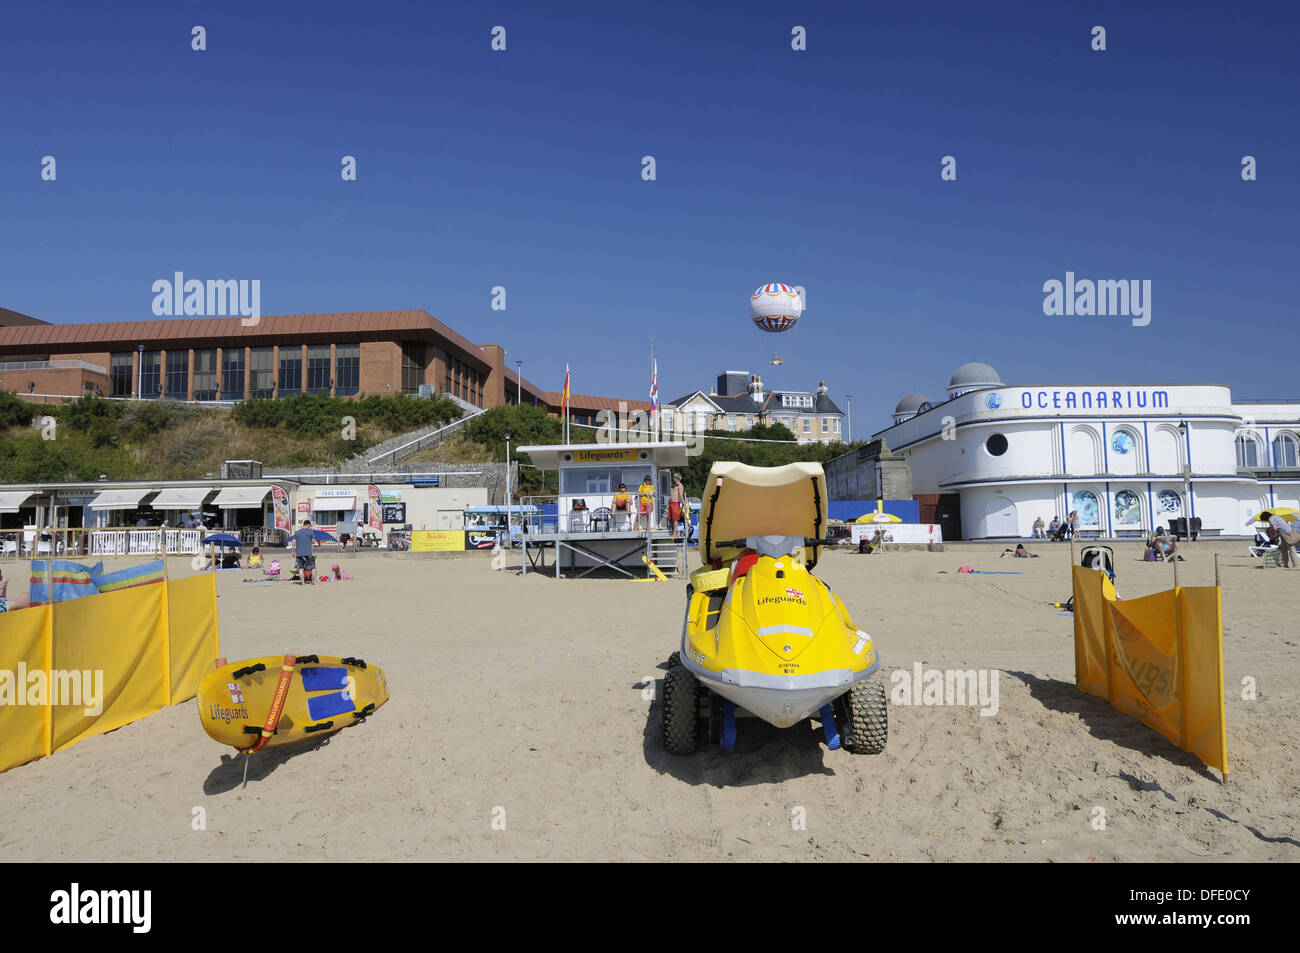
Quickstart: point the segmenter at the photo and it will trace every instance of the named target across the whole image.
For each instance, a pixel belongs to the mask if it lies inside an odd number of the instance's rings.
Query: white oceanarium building
[[[1005,386],[991,366],[968,362],[953,374],[944,401],[933,402],[923,394],[909,394],[896,405],[893,425],[873,435],[907,460],[915,494],[958,495],[962,536],[969,539],[1030,536],[1036,517],[1047,522],[1077,510],[1084,532],[1107,537],[1139,536],[1188,516],[1204,535],[1254,535],[1247,520],[1260,510],[1274,506],[1300,507],[1300,401],[1234,402],[1228,386],[1212,384],[1163,385]]]

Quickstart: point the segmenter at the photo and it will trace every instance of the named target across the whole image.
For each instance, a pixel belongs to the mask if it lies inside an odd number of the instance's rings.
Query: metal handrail
[[[398,447],[380,454],[366,460],[369,465],[390,456],[392,465],[398,463],[397,454],[409,447],[415,446],[415,452],[423,449],[422,442],[426,440],[432,440],[436,443],[440,443],[448,431],[462,426],[469,421],[487,412],[485,408],[454,421],[430,433],[426,434]]]

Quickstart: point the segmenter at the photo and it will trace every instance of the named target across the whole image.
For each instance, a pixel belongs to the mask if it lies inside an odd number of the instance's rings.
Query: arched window
[[[1114,517],[1116,525],[1122,527],[1132,527],[1141,525],[1142,518],[1140,496],[1132,490],[1124,489],[1117,492],[1113,497],[1114,509]]]
[[[1071,509],[1077,512],[1079,516],[1080,526],[1091,528],[1100,527],[1098,498],[1092,491],[1086,490],[1073,492],[1071,502]]]
[[[1255,439],[1242,433],[1236,439],[1236,447],[1237,467],[1247,469],[1254,469],[1259,467],[1259,446]]]
[[[1295,439],[1287,434],[1280,434],[1274,441],[1275,467],[1280,468],[1297,468],[1297,445]]]
[[[1156,499],[1160,517],[1176,516],[1181,514],[1182,508],[1181,494],[1171,489],[1163,489],[1157,494]]]

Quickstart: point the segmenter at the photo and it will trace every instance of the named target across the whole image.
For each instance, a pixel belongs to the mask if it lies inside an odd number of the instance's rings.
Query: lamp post
[[[1186,419],[1180,423],[1184,446],[1184,458],[1182,464],[1185,488],[1183,509],[1185,524],[1186,541],[1190,541],[1192,536],[1191,515],[1191,486],[1189,429]]]
[[[852,394],[846,394],[847,408],[847,415],[846,428],[847,432],[845,436],[845,443],[849,443],[852,441],[851,432],[851,408]]]
[[[142,399],[142,376],[143,358],[144,344],[138,345],[137,378],[136,399],[138,400]]]
[[[509,545],[512,539],[511,477],[510,456],[512,433],[510,429],[506,429],[505,434],[507,457],[506,485],[507,509],[507,544]]]

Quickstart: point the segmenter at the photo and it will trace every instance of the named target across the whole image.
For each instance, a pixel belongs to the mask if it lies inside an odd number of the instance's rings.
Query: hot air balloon
[[[750,306],[750,316],[756,327],[767,333],[780,333],[789,331],[795,327],[803,310],[802,298],[794,287],[781,283],[769,283],[758,288],[751,297]],[[783,363],[781,356],[774,356],[771,360],[773,367]]]

